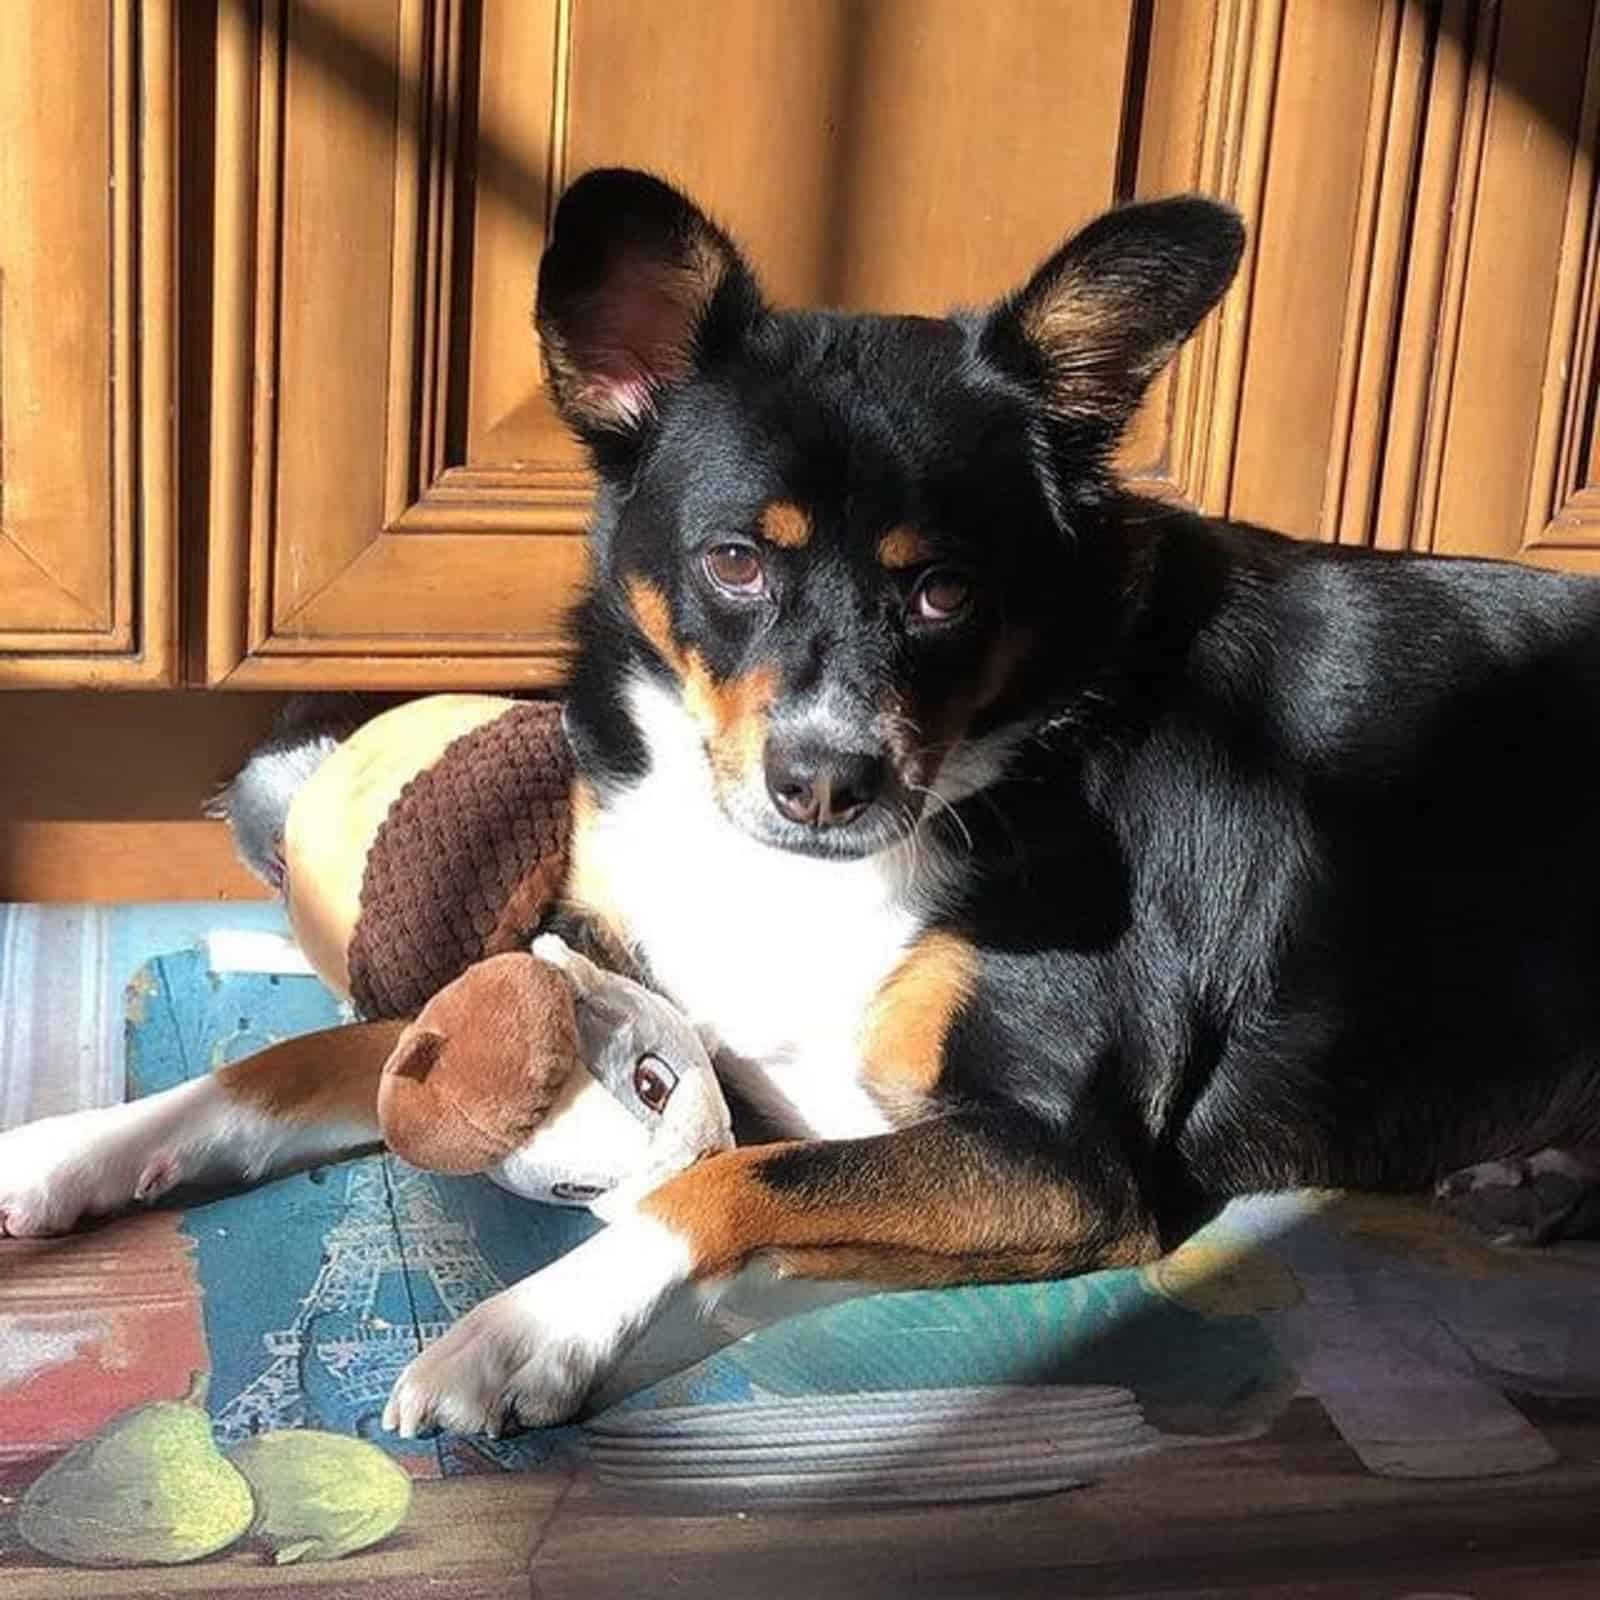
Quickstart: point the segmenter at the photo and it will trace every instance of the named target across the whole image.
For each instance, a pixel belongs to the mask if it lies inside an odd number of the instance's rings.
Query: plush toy
[[[531,953],[497,955],[475,964],[431,998],[404,1032],[386,1062],[379,1090],[379,1119],[389,1148],[416,1166],[451,1173],[485,1172],[505,1188],[540,1201],[588,1206],[603,1216],[701,1157],[732,1146],[731,1121],[704,1042],[674,1006],[625,976],[604,972],[552,934],[535,939]]]
[[[379,1056],[393,1043],[380,1082],[379,1119],[388,1146],[420,1168],[455,1173],[483,1172],[514,1192],[553,1203],[588,1206],[602,1215],[704,1155],[732,1145],[730,1118],[704,1041],[672,1004],[622,975],[605,972],[553,935],[534,936],[566,877],[572,767],[557,705],[491,695],[435,695],[390,709],[338,737],[297,729],[262,748],[218,801],[246,861],[282,894],[297,940],[318,975],[368,1019],[412,1019],[394,1042],[393,1029],[371,1028],[356,1037]]]

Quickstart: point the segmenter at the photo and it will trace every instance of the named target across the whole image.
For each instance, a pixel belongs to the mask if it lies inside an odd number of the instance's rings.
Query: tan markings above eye
[[[647,1109],[660,1114],[664,1110],[677,1084],[677,1074],[657,1057],[647,1055],[640,1058],[635,1067],[633,1077],[634,1090]]]
[[[887,569],[897,571],[916,566],[932,559],[934,554],[933,548],[920,532],[908,526],[901,525],[892,529],[881,538],[878,545],[878,561]]]
[[[793,549],[804,547],[812,537],[812,525],[808,513],[794,502],[774,499],[763,508],[760,518],[760,532],[767,541],[782,548]]]
[[[965,575],[958,572],[935,570],[924,577],[919,583],[913,595],[912,606],[915,615],[922,620],[935,622],[948,621],[963,613],[970,605],[973,595],[973,585]]]
[[[765,586],[764,570],[758,554],[747,544],[725,543],[711,547],[704,556],[704,566],[712,582],[725,592],[742,597],[760,594]]]

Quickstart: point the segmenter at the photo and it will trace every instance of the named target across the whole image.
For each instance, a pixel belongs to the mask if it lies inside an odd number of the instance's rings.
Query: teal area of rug
[[[598,1226],[586,1213],[532,1205],[478,1180],[425,1174],[386,1154],[372,1154],[192,1206],[184,1213],[184,1228],[196,1241],[206,1340],[213,1367],[208,1402],[218,1439],[226,1444],[273,1428],[308,1427],[368,1437],[419,1471],[529,1466],[545,1459],[564,1442],[561,1432],[528,1434],[514,1441],[401,1441],[382,1432],[378,1422],[391,1385],[417,1350],[482,1299],[565,1252]],[[133,1097],[165,1089],[289,1037],[343,1021],[339,1004],[311,977],[214,972],[202,947],[157,956],[137,972],[130,986],[127,1043],[128,1091]]]

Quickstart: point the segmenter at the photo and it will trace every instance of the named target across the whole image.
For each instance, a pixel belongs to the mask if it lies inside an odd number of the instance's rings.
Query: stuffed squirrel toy
[[[288,727],[256,754],[212,808],[230,822],[244,861],[281,894],[297,940],[318,976],[370,1021],[358,1043],[384,1053],[378,1116],[388,1147],[420,1168],[453,1173],[484,1172],[508,1189],[536,1199],[606,1212],[701,1157],[733,1144],[730,1119],[704,1040],[673,1005],[631,979],[604,970],[540,927],[559,895],[566,872],[572,765],[556,704],[452,693],[401,704],[343,732]]]

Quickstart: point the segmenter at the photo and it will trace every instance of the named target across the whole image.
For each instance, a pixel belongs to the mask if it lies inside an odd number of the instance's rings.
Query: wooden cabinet
[[[776,300],[929,311],[1000,295],[1073,227],[1118,197],[1197,189],[1231,199],[1251,223],[1251,247],[1226,303],[1151,396],[1123,454],[1129,472],[1163,493],[1310,537],[1600,567],[1595,385],[1600,296],[1593,150],[1600,111],[1598,0],[386,0],[189,0],[179,9],[182,80],[205,79],[180,114],[183,152],[205,181],[185,187],[182,304],[205,307],[210,348],[185,361],[181,439],[190,680],[244,687],[548,684],[560,667],[560,618],[581,580],[588,479],[542,395],[529,311],[548,214],[568,175],[602,162],[642,164],[679,179],[744,240]],[[171,22],[159,0],[8,0],[0,13],[0,372],[0,680],[160,679],[174,670],[171,511]]]
[[[160,0],[7,0],[0,8],[0,683],[165,683],[175,674],[173,247],[174,40],[172,10]]]

